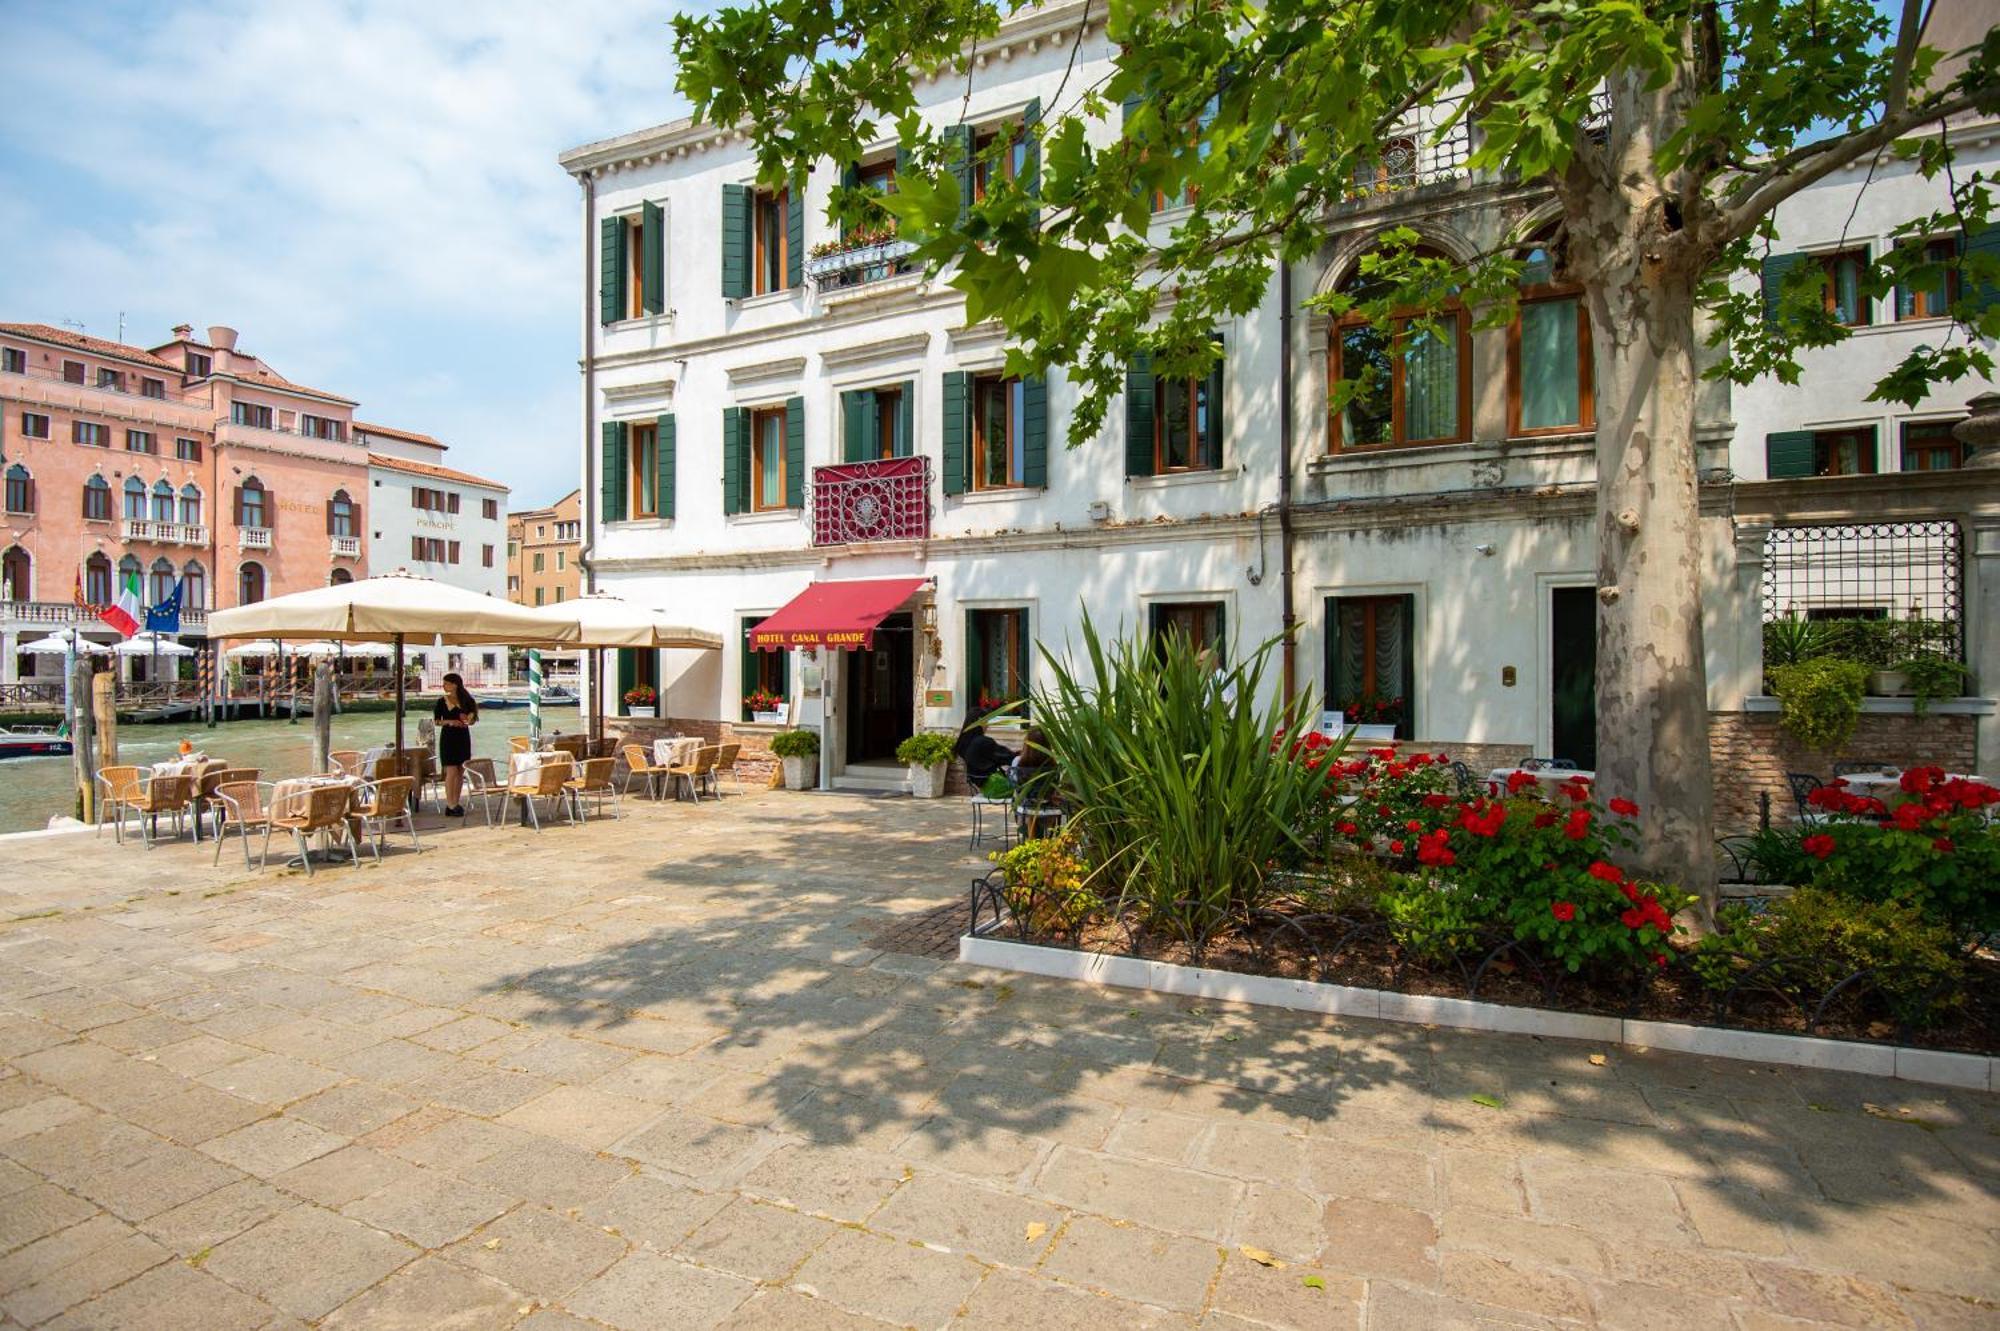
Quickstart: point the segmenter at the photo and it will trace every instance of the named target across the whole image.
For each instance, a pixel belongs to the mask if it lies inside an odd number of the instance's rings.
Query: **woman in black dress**
[[[478,704],[466,689],[459,674],[452,672],[443,676],[444,694],[435,705],[433,716],[437,726],[440,762],[444,772],[445,785],[446,817],[464,817],[464,809],[460,803],[464,774],[464,765],[471,755],[470,727],[478,721]]]

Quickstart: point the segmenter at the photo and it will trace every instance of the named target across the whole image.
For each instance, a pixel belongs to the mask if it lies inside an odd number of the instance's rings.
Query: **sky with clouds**
[[[202,4],[0,0],[8,53],[7,115],[0,118],[1,320],[83,324],[92,336],[116,337],[122,311],[126,342],[155,346],[177,322],[236,326],[243,345],[290,379],[357,399],[359,418],[434,434],[451,446],[447,462],[512,484],[516,507],[548,502],[577,484],[582,263],[579,189],[555,161],[562,149],[687,114],[674,86],[668,3],[654,0],[217,0]]]

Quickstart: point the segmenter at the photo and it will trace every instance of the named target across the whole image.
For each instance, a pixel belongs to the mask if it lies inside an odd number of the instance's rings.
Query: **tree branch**
[[[1922,24],[1924,0],[1904,0],[1895,53],[1884,103],[1886,113],[1894,113],[1902,110],[1907,106],[1912,65],[1918,48]]]
[[[1721,214],[1715,245],[1723,245],[1750,233],[1760,220],[1785,200],[1835,171],[1883,148],[1912,129],[1933,121],[1940,121],[1975,107],[1977,98],[1969,93],[1886,115],[1872,128],[1814,145],[1803,166],[1790,174],[1766,172],[1767,178],[1753,188],[1741,201]],[[1787,158],[1787,162],[1800,160],[1799,153]]]

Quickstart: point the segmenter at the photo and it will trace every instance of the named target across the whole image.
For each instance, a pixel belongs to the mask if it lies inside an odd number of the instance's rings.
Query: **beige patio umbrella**
[[[240,638],[350,642],[385,639],[394,645],[397,748],[403,747],[405,688],[402,665],[406,639],[429,640],[437,645],[468,645],[539,641],[571,644],[579,640],[576,623],[552,623],[534,617],[530,611],[509,602],[401,571],[276,597],[255,604],[210,612],[207,631],[211,640]]]
[[[575,636],[537,641],[534,646],[575,646],[591,650],[593,678],[591,728],[592,739],[602,738],[603,692],[602,650],[608,648],[721,650],[722,639],[719,634],[669,622],[661,612],[607,593],[593,592],[563,602],[526,609],[525,613],[550,626],[564,626],[575,630]]]

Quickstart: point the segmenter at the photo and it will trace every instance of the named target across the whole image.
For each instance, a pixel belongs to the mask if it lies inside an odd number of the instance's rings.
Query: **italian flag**
[[[110,605],[100,608],[99,618],[117,630],[122,637],[131,637],[138,629],[140,621],[139,579],[135,573],[127,576]]]

